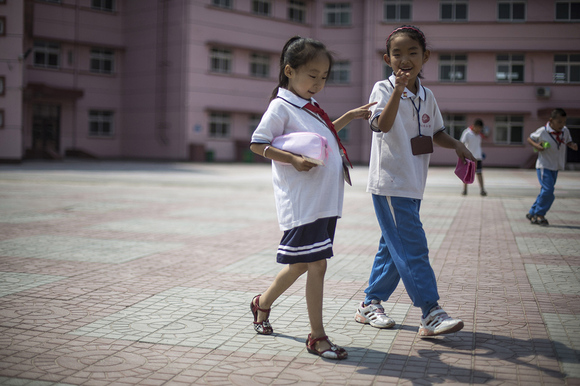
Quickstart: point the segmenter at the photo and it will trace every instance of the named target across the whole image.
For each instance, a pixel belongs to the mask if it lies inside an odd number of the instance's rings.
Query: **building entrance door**
[[[572,137],[572,141],[580,145],[580,118],[568,117],[566,126],[569,128]],[[567,163],[580,163],[580,151],[572,151],[569,147],[567,150]]]
[[[57,159],[61,159],[60,152],[60,106],[56,105],[42,104],[34,104],[33,109],[32,136],[32,147],[31,152],[33,157]]]

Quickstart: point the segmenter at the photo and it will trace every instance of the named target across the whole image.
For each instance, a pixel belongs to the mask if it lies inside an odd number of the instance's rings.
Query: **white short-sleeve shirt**
[[[466,128],[463,132],[459,141],[465,144],[467,148],[473,155],[477,160],[482,160],[482,149],[481,147],[482,139],[481,135],[474,132],[471,128]]]
[[[567,143],[572,141],[571,135],[569,130],[566,126],[562,130],[562,140],[565,142],[558,145],[554,131],[550,126],[548,122],[546,125],[539,128],[530,135],[530,138],[536,142],[548,142],[550,147],[542,151],[538,152],[538,158],[536,162],[536,169],[546,169],[556,171],[565,169]]]
[[[374,86],[368,102],[379,102],[371,108],[372,115],[369,121],[373,132],[367,192],[378,195],[422,199],[424,192],[430,158],[430,154],[413,155],[410,140],[419,135],[419,123],[421,135],[432,136],[436,133],[444,129],[444,122],[433,94],[430,90],[422,86],[417,78],[418,92],[416,96],[406,88],[401,98],[399,109],[391,130],[386,133],[380,132],[378,128],[378,118],[385,107],[393,91],[396,77],[392,75],[389,79],[377,82]]]
[[[321,120],[303,108],[309,101],[303,99],[286,89],[280,88],[278,92],[278,97],[272,100],[252,136],[251,143],[271,143],[274,137],[294,132],[312,132],[323,136],[327,139],[329,148],[329,156],[324,165],[315,167],[307,172],[299,172],[291,165],[276,162],[272,162],[273,185],[279,223],[281,231],[287,230],[316,221],[321,218],[342,216],[342,210],[344,191],[344,182],[341,153],[333,133]]]

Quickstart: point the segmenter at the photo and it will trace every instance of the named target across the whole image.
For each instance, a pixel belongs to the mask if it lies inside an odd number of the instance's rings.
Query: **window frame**
[[[116,10],[116,4],[115,0],[95,0],[91,0],[91,9],[99,11],[108,12],[115,12]],[[110,1],[110,6],[107,6],[106,1]]]
[[[439,74],[439,81],[445,83],[462,83],[467,82],[467,77],[468,55],[463,53],[459,54],[453,53],[440,53],[439,56],[438,66]],[[443,66],[446,65],[451,67],[449,73],[457,74],[457,66],[463,66],[463,77],[460,79],[456,79],[455,77],[447,79],[443,79]],[[442,59],[444,56],[448,56],[451,58],[448,60]],[[462,61],[459,57],[465,57]]]
[[[496,55],[496,83],[525,83],[525,54],[515,53],[504,53]],[[514,66],[522,66],[521,76],[522,74],[522,79],[516,81],[512,80],[514,71]],[[509,68],[507,80],[503,80],[498,77],[500,73],[499,68],[501,66],[508,66]],[[508,56],[508,60],[500,60],[499,56]],[[514,56],[521,56],[523,60],[518,60],[514,59]]]
[[[272,13],[273,4],[271,0],[252,0],[250,6],[251,4],[251,12],[255,15],[266,17],[271,17]]]
[[[5,116],[5,111],[4,109],[0,109],[0,129],[3,129],[5,126],[5,120],[6,114]]]
[[[323,11],[323,25],[326,27],[348,27],[352,26],[352,8],[351,3],[347,2],[335,2],[331,3],[325,3]],[[331,15],[334,19],[333,23],[330,21]],[[343,20],[345,18],[349,19],[347,21]]]
[[[527,2],[524,0],[498,0],[497,5],[497,22],[527,22]],[[514,4],[523,4],[524,8],[523,13],[524,13],[523,18],[519,19],[514,18]],[[509,11],[510,15],[509,18],[501,18],[500,9],[501,5],[509,5]]]
[[[249,72],[252,77],[263,78],[270,78],[270,55],[262,53],[255,52],[250,53],[250,58],[249,63],[250,67]],[[257,71],[261,68],[264,71]]]
[[[46,41],[35,41],[33,44],[33,66],[37,68],[60,69],[61,63],[61,46],[59,43],[55,43]],[[37,61],[37,54],[41,54],[44,55],[45,60],[41,63]],[[54,56],[56,60],[56,65],[49,65],[51,55],[55,55]]]
[[[90,63],[89,68],[91,73],[102,74],[110,75],[115,73],[115,51],[111,49],[92,47],[90,53]],[[93,64],[95,60],[99,64],[99,68],[94,68]],[[107,63],[111,64],[110,65],[110,70],[106,70],[106,66],[103,65]]]
[[[444,22],[467,22],[469,18],[469,5],[468,0],[441,0],[439,10],[439,21]],[[451,5],[452,17],[450,18],[443,18],[443,5]],[[457,5],[465,5],[465,18],[460,18],[462,19],[457,18]]]
[[[231,74],[233,66],[233,51],[230,49],[218,47],[212,47],[210,50],[209,60],[210,58],[210,72],[218,74]],[[214,67],[214,63],[218,65]]]
[[[327,85],[346,85],[351,83],[351,62],[346,60],[344,61],[335,61],[332,66],[331,71],[326,82]],[[338,79],[334,78],[338,75]]]
[[[219,111],[213,111],[209,113],[208,120],[208,137],[214,139],[226,139],[231,137],[231,114],[227,112]]]
[[[555,5],[554,12],[554,20],[560,22],[576,22],[580,21],[580,14],[578,18],[572,18],[572,5],[575,4],[579,7],[580,7],[580,1],[556,1],[554,7]],[[567,18],[563,19],[564,18],[558,18],[558,5],[564,5],[564,4],[568,6],[567,13]]]
[[[5,96],[6,94],[6,77],[4,76],[0,76],[0,96]]]
[[[508,145],[515,146],[524,145],[524,137],[525,117],[522,115],[497,115],[494,119],[494,132],[493,136],[494,144],[501,145]],[[513,131],[515,128],[519,128],[521,139],[522,140],[518,142],[512,141]],[[506,141],[501,141],[497,139],[504,129],[506,132]],[[499,120],[505,117],[505,120]]]
[[[6,16],[0,16],[0,36],[6,36],[7,25],[6,24]]]
[[[412,0],[383,0],[383,22],[405,22],[412,21],[413,13]],[[389,5],[391,7],[395,7],[395,18],[389,18],[388,15],[389,11],[388,10]],[[403,5],[404,6],[408,7],[408,11],[409,15],[408,18],[401,17],[402,9]]]
[[[292,22],[300,23],[301,24],[305,24],[306,22],[307,5],[306,1],[300,0],[288,0],[288,8],[287,19]],[[298,17],[295,16],[298,15]]]
[[[580,75],[578,75],[578,80],[571,80],[572,68],[577,68],[577,73],[580,74],[580,54],[554,54],[554,83],[567,84],[576,84],[580,83]],[[567,78],[562,81],[557,80],[557,66],[566,66],[566,70],[565,74]],[[566,56],[566,61],[558,60],[557,59],[558,56]],[[572,57],[577,57],[575,61],[574,62]]]
[[[115,112],[111,110],[89,109],[88,114],[88,136],[91,138],[113,138],[115,135],[115,126],[114,122],[115,118]],[[96,133],[91,129],[94,122],[97,126]],[[103,129],[104,124],[109,124],[109,128],[108,132]]]
[[[459,140],[464,130],[468,127],[467,120],[467,116],[463,114],[458,114],[448,113],[443,115],[446,133],[457,140]]]
[[[212,0],[211,5],[215,7],[226,9],[233,9],[233,0]]]

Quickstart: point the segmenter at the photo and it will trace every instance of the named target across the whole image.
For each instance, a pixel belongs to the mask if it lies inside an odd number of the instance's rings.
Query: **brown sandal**
[[[306,344],[308,352],[328,359],[334,359],[338,360],[347,359],[348,355],[347,351],[343,348],[336,345],[329,340],[328,336],[324,336],[319,338],[313,339],[311,338],[311,334],[309,334]],[[316,343],[321,341],[326,341],[330,345],[329,349],[322,351],[317,350],[315,347]]]
[[[270,335],[274,332],[269,322],[270,309],[263,309],[259,307],[259,300],[261,294],[254,297],[251,302],[250,307],[254,317],[254,321],[253,323],[255,331],[259,334]],[[258,322],[258,311],[261,311],[267,313],[265,321]]]

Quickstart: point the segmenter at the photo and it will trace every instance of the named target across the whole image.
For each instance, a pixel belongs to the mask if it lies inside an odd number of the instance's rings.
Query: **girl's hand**
[[[569,143],[568,145],[572,150],[576,151],[578,150],[578,146],[577,143],[573,142]]]
[[[371,111],[368,109],[372,106],[378,103],[379,102],[374,102],[367,104],[354,109],[348,112],[352,118],[353,119],[357,119],[361,118],[365,119],[369,119],[371,115]]]
[[[308,161],[302,157],[300,156],[293,155],[291,161],[292,166],[298,171],[300,172],[304,171],[308,171],[317,166],[317,165]]]
[[[458,157],[462,159],[463,163],[466,163],[465,159],[469,159],[472,161],[476,162],[476,160],[472,153],[470,152],[464,144],[458,141],[457,140],[458,144],[455,150]]]
[[[395,89],[396,89],[402,93],[407,85],[410,77],[410,73],[403,72],[400,68],[395,75],[396,76],[395,85]]]

